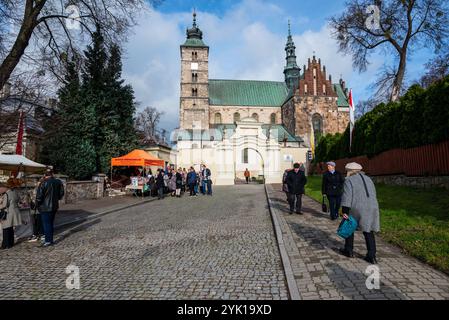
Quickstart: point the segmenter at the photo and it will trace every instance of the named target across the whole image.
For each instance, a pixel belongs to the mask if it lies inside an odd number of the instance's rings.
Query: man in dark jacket
[[[190,194],[190,196],[197,196],[195,189],[195,187],[197,184],[198,176],[193,167],[192,166],[189,170],[189,172],[187,175],[187,182],[189,186]]]
[[[36,203],[37,209],[41,215],[43,230],[44,230],[45,240],[43,246],[46,247],[50,246],[54,244],[53,235],[54,237],[54,222],[56,213],[59,208],[59,201],[63,198],[64,194],[64,187],[62,182],[58,179],[54,178],[52,170],[47,170],[44,180],[40,185],[37,191],[36,198]]]
[[[164,197],[164,189],[165,185],[164,180],[164,173],[163,169],[159,169],[158,172],[158,174],[156,178],[156,188],[158,191],[158,200],[163,199]]]
[[[327,196],[329,202],[330,212],[330,216],[331,220],[335,220],[338,218],[338,214],[340,207],[341,203],[341,199],[343,191],[344,178],[342,174],[335,170],[336,164],[333,162],[328,162],[327,165],[328,171],[323,175],[322,184],[322,194]]]
[[[305,192],[304,188],[307,182],[307,179],[304,172],[300,170],[301,166],[298,162],[294,164],[294,169],[288,172],[286,179],[286,183],[288,188],[288,194],[290,209],[290,214],[294,213],[296,207],[296,214],[302,214],[301,210],[302,202],[302,196]],[[294,205],[296,201],[296,206]]]

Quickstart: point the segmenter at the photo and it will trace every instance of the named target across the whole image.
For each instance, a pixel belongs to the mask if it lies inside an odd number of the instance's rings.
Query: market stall
[[[32,233],[30,221],[31,209],[30,203],[32,198],[31,186],[27,184],[27,179],[28,175],[33,174],[44,173],[47,168],[47,166],[35,162],[21,155],[0,155],[0,170],[22,173],[20,177],[12,177],[8,179],[8,184],[17,189],[20,198],[19,207],[21,211],[22,219],[25,224],[17,228],[16,235],[20,238],[28,236]]]
[[[165,163],[164,160],[159,159],[148,153],[146,151],[137,149],[124,156],[111,159],[111,183],[112,181],[112,167],[138,167],[142,169],[152,167],[164,167]],[[141,176],[131,176],[131,184],[126,186],[126,190],[131,190],[135,195],[139,190],[143,196],[145,184],[145,178]]]

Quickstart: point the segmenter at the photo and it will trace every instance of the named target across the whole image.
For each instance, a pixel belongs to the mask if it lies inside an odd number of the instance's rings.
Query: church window
[[[196,73],[192,73],[192,82],[197,82],[198,80],[198,74]]]
[[[323,134],[323,120],[320,114],[314,114],[312,118],[312,123],[314,138],[315,143],[315,147],[316,147],[318,143],[320,138]]]
[[[270,117],[270,120],[271,124],[276,124],[276,114],[274,113],[272,113]]]
[[[192,52],[192,60],[197,60],[198,57],[197,52]]]
[[[192,96],[196,97],[197,95],[198,97],[198,89],[194,88],[192,90]]]
[[[215,124],[221,124],[222,122],[222,118],[221,113],[216,113],[215,116]]]
[[[253,113],[252,115],[253,116],[251,117],[257,121],[259,121],[259,117],[257,113]]]
[[[250,149],[246,148],[242,150],[242,163],[244,164],[248,164],[248,152],[249,154],[248,150]]]
[[[308,92],[308,87],[306,83],[304,86],[304,91],[306,95]]]
[[[234,122],[236,122],[240,121],[240,115],[237,111],[235,114],[234,112]]]
[[[323,94],[326,95],[326,86],[327,85],[323,84]]]

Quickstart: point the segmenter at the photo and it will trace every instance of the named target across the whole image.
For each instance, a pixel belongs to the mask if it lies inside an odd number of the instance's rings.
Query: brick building
[[[305,154],[318,142],[319,136],[329,133],[344,132],[349,121],[349,108],[344,81],[340,79],[339,83],[332,83],[331,75],[327,78],[325,66],[321,66],[321,61],[314,56],[302,70],[297,66],[295,46],[289,27],[286,48],[286,65],[283,71],[285,80],[283,82],[269,81],[209,79],[209,47],[203,41],[203,33],[198,27],[194,13],[193,26],[187,30],[187,40],[180,46],[181,64],[180,128],[171,139],[178,144],[179,155],[178,160],[183,166],[193,162],[207,162],[207,159],[193,160],[198,153],[195,149],[207,149],[218,150],[228,137],[233,149],[241,145],[244,140],[250,137],[260,140],[254,149],[268,150],[267,145],[260,145],[261,141],[271,140],[279,145],[277,156],[288,160],[305,162]],[[248,150],[233,151],[233,175],[238,178],[242,173],[242,167],[238,164],[247,164]],[[281,175],[286,163],[272,169],[272,176]],[[209,163],[214,161],[214,152],[207,151]],[[242,151],[242,159],[238,159]],[[275,160],[280,164],[283,160]],[[248,130],[251,126],[255,131]],[[228,179],[231,174],[227,171]],[[236,136],[237,132],[243,136]],[[257,131],[256,124],[260,127]]]

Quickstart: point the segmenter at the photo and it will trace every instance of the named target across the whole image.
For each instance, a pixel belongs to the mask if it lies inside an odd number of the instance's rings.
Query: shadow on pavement
[[[329,263],[325,265],[329,270],[328,276],[331,281],[339,292],[349,298],[353,298],[360,295],[364,296],[355,299],[368,299],[366,300],[377,299],[403,300],[408,298],[395,288],[389,286],[382,282],[382,274],[380,269],[380,285],[379,289],[375,289],[369,290],[365,283],[369,275],[370,274],[364,274],[358,271],[348,270],[335,263]]]
[[[97,224],[103,221],[99,218],[94,220],[87,223],[86,222],[85,224],[86,220],[77,222],[73,224],[65,226],[64,227],[57,230],[56,236],[58,236],[56,241],[54,242],[59,243],[65,240],[74,234],[75,234],[79,232],[84,231]],[[66,233],[63,232],[67,230],[70,230]]]

